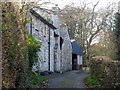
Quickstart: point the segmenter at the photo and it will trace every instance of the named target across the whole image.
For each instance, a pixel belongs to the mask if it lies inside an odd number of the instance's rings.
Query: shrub
[[[89,75],[86,79],[86,84],[91,88],[99,88],[100,87],[99,82],[98,80],[94,79],[94,76],[93,75]]]
[[[34,73],[30,71],[29,73],[30,79],[29,88],[42,88],[42,84],[43,85],[45,80],[47,80],[47,78],[40,76],[39,75]]]
[[[113,61],[105,57],[95,57],[91,60],[90,71],[91,75],[94,75],[94,79],[98,80],[100,85],[104,88],[119,88],[120,86],[120,76],[119,78],[120,74],[120,62],[118,61]]]
[[[37,52],[40,51],[40,42],[38,42],[35,38],[30,35],[27,35],[27,41],[28,47],[28,51],[29,65],[31,71],[32,65],[35,63],[33,62],[37,62],[38,58],[38,56]]]
[[[2,51],[1,50],[2,56],[2,88],[15,88],[20,87],[18,88],[23,88],[27,87],[28,81],[28,77],[27,73],[28,69],[28,60],[27,47],[27,43],[25,35],[26,35],[25,31],[26,31],[24,24],[24,18],[23,14],[19,8],[21,8],[16,3],[12,2],[4,2],[0,5],[2,5],[2,24],[0,24],[0,29],[3,29],[0,32],[1,33],[1,37]]]

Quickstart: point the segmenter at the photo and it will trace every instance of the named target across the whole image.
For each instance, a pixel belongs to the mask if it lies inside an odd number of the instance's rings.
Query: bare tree
[[[84,56],[85,60],[90,60],[90,47],[94,39],[96,39],[97,36],[98,38],[99,32],[106,30],[112,30],[113,21],[111,20],[113,20],[111,16],[113,15],[113,11],[112,10],[114,9],[110,9],[110,4],[106,9],[102,9],[104,10],[100,12],[95,10],[97,9],[96,8],[99,3],[99,1],[95,3],[92,8],[88,8],[88,4],[84,3],[83,6],[77,7],[73,6],[75,5],[68,6],[66,7],[62,10],[61,11],[62,26],[66,26],[68,29],[71,39],[76,39],[82,47],[83,48]],[[93,3],[88,3],[91,4]]]

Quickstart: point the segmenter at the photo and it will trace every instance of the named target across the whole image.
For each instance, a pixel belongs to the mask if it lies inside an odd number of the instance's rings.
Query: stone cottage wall
[[[59,13],[59,9],[56,5],[56,7],[53,7],[52,9],[54,12],[52,16],[53,25],[57,28],[55,31],[55,32],[58,36],[59,34],[58,39],[56,43],[58,44],[58,47],[56,51],[56,60],[55,58],[56,66],[56,71],[60,72],[61,68],[60,62],[61,64],[60,60],[60,56],[61,58],[60,53],[61,53],[60,48],[60,22]]]
[[[60,22],[59,13],[59,9],[60,8],[56,7],[54,8],[55,12],[53,15],[52,20],[53,20],[53,24],[57,29],[54,30],[49,27],[42,22],[38,19],[35,17],[31,15],[32,19],[32,36],[34,36],[37,40],[37,41],[41,42],[41,47],[39,52],[38,53],[39,58],[38,62],[33,65],[33,71],[39,71],[39,72],[43,71],[47,71],[49,68],[49,43],[48,45],[49,41],[49,29],[50,31],[50,71],[57,71],[59,72],[63,70],[64,71],[73,69],[72,68],[72,48],[71,43],[68,32],[66,32],[67,30],[65,31],[66,35],[67,36],[62,38],[65,38],[62,48],[62,50],[60,50]],[[54,31],[58,36],[56,41],[56,37],[54,37]],[[29,32],[30,34],[30,23],[28,26]],[[55,48],[55,44],[59,45],[57,46],[59,47]]]
[[[61,70],[60,65],[60,38],[58,38],[58,46],[56,54],[57,55],[56,64],[57,68],[55,69],[59,72]]]
[[[62,71],[72,70],[72,55],[71,46],[68,41],[66,41],[64,42],[62,48],[63,46],[61,53],[61,57],[62,61],[61,59],[62,63]]]
[[[62,71],[72,70],[72,47],[71,43],[68,32],[67,30],[61,30],[60,33],[61,36],[64,40],[61,51],[61,67]]]
[[[50,43],[51,41],[50,46],[50,64],[52,65],[50,65],[52,72],[53,70],[53,64],[52,64],[54,59],[53,58],[54,53],[53,55],[54,51],[53,53],[54,41],[54,33],[53,29],[52,29],[48,29],[51,27],[49,27],[42,22],[38,19],[36,17],[32,16],[32,36],[36,38],[38,42],[39,41],[41,43],[41,47],[39,52],[38,53],[39,58],[38,62],[33,65],[33,67],[32,71],[37,71],[41,72],[43,71],[47,71],[49,67],[48,63],[49,59],[48,57],[49,55],[49,49],[48,51],[49,47],[48,43],[49,41],[49,30],[50,30]],[[29,34],[30,32],[30,28],[28,28],[29,30]],[[30,23],[29,25],[26,26],[30,27]]]
[[[51,31],[50,34],[50,71],[54,71],[54,50],[55,42],[54,33],[52,29],[49,31]]]
[[[57,52],[56,51],[57,59],[55,59],[56,64],[57,68],[57,71],[63,72],[61,71],[71,70],[72,68],[72,48],[71,43],[68,32],[66,31],[68,30],[62,30],[63,32],[61,35],[60,20],[60,11],[59,13],[60,10],[58,6],[57,5],[51,9],[55,12],[54,13],[52,16],[53,25],[58,29],[55,30],[56,34],[60,35],[58,37],[58,42],[57,40],[58,45]],[[60,49],[60,38],[61,36],[64,40],[64,42],[62,48],[63,49]],[[64,34],[65,32],[65,36]]]

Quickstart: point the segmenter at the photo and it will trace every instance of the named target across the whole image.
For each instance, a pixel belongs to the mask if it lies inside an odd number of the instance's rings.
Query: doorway
[[[72,54],[72,70],[77,70],[77,54]]]

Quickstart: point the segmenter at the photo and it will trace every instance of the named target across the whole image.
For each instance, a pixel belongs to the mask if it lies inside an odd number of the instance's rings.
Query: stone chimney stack
[[[60,21],[59,12],[60,10],[57,4],[56,3],[55,7],[52,7],[53,14],[52,17],[53,25],[57,28],[55,32],[59,35],[60,25]]]

